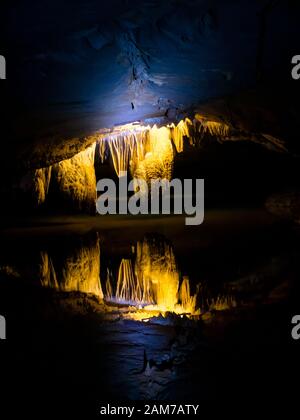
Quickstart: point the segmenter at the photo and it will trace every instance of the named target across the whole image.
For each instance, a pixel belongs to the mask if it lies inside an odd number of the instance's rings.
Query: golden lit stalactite
[[[37,205],[43,204],[46,200],[51,180],[57,186],[53,190],[58,190],[63,201],[69,202],[70,210],[94,212],[96,199],[96,180],[94,166],[94,158],[95,150],[97,143],[101,164],[110,156],[116,173],[119,177],[121,172],[129,171],[133,179],[141,179],[146,181],[149,187],[152,179],[160,180],[164,179],[171,180],[175,154],[184,152],[184,142],[187,141],[190,146],[201,146],[201,140],[208,136],[221,143],[225,141],[233,141],[250,140],[270,149],[282,152],[287,151],[283,141],[264,133],[258,134],[247,133],[234,129],[224,122],[210,120],[197,112],[193,121],[188,118],[162,127],[141,125],[137,122],[114,128],[112,132],[106,128],[105,133],[95,136],[95,142],[90,147],[68,159],[55,164],[51,167],[37,169],[26,174],[20,181],[20,187],[25,192],[31,192]],[[135,190],[139,189],[139,185],[135,185]]]
[[[123,133],[114,135],[100,140],[100,156],[102,161],[104,160],[105,146],[107,142],[116,174],[120,177],[120,172],[128,171],[132,164],[137,165],[142,160],[143,160],[146,154],[149,150],[147,147],[148,138],[147,137],[147,128],[138,130],[128,131]]]
[[[106,143],[105,138],[101,138],[97,143],[99,144],[99,153],[102,165],[104,163],[106,156]]]
[[[215,137],[219,140],[224,140],[228,138],[230,136],[231,132],[231,128],[227,124],[215,121],[209,120],[199,114],[196,114],[195,117],[199,124],[198,130],[200,134],[200,137],[202,137],[207,133],[211,136]]]
[[[210,133],[210,135],[222,140],[223,139],[229,136],[230,132],[230,129],[228,125],[224,124],[214,121],[207,121],[204,126],[205,126],[206,130]]]
[[[271,135],[267,133],[253,133],[239,129],[235,129],[227,124],[226,123],[210,120],[196,112],[195,119],[198,123],[198,132],[199,136],[198,140],[209,134],[210,136],[215,138],[221,143],[225,141],[250,141],[258,144],[270,150],[273,150],[282,153],[288,152],[284,141]]]
[[[190,119],[186,118],[177,124],[160,127],[142,126],[138,124],[128,124],[115,129],[113,133],[102,135],[100,139],[85,150],[76,154],[71,158],[55,164],[51,167],[37,169],[31,177],[33,188],[33,194],[38,205],[45,202],[49,189],[50,181],[55,183],[63,201],[69,202],[69,207],[76,211],[94,211],[96,198],[96,180],[94,166],[94,162],[96,143],[99,144],[100,159],[102,164],[109,153],[117,176],[124,171],[129,171],[134,179],[144,179],[149,185],[152,179],[164,179],[171,180],[174,160],[174,150],[178,153],[183,152],[185,137],[192,146],[196,143],[192,133],[195,129],[194,124]],[[196,114],[200,137],[207,133],[220,139],[229,136],[229,126],[213,121],[209,121]],[[174,149],[172,143],[175,145]]]
[[[189,128],[193,125],[192,121],[190,119],[186,118],[185,120],[182,120],[176,125],[172,123],[169,127],[170,127],[172,139],[175,145],[177,152],[179,153],[183,152],[184,146],[184,137],[189,138],[190,136],[190,132]]]
[[[169,127],[164,127],[158,128],[155,124],[152,128],[148,127],[129,127],[125,126],[126,130],[115,133],[99,140],[99,152],[102,163],[105,159],[106,147],[107,144],[116,174],[120,177],[120,172],[129,170],[133,178],[143,179],[149,184],[152,179],[166,179],[171,180],[172,174],[174,155],[171,139],[171,131]],[[186,134],[187,129],[183,122],[178,130]]]
[[[95,211],[96,193],[96,179],[94,167],[94,159],[96,142],[85,150],[77,154],[70,159],[62,161],[54,165],[53,164],[52,176],[55,180],[58,186],[59,191],[63,198],[70,202],[73,210],[80,210],[78,211],[86,210]]]
[[[50,165],[49,167],[41,168],[35,170],[33,177],[33,193],[35,200],[39,206],[45,202],[48,193],[51,177],[51,171],[52,167]]]
[[[159,127],[154,126],[148,131],[149,141],[149,151],[146,153],[145,158],[133,166],[132,174],[134,178],[146,180],[149,185],[152,179],[166,179],[171,180],[173,167],[174,154],[171,139],[170,129],[166,127],[157,128]]]

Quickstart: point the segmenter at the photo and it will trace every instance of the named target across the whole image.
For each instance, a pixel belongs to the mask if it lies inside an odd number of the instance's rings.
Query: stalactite
[[[119,176],[121,171],[128,171],[131,166],[138,165],[140,161],[144,159],[149,150],[147,132],[147,130],[140,130],[138,131],[126,132],[114,135],[100,140],[100,155],[102,162],[104,159],[105,151],[108,146],[112,159],[112,160],[116,174]]]
[[[145,179],[149,184],[151,179],[166,179],[171,180],[174,155],[171,140],[171,135],[170,128],[164,127],[159,128],[154,125],[152,128],[148,128],[137,130],[122,132],[100,140],[100,146],[99,150],[101,161],[104,157],[107,143],[116,174],[119,176],[121,171],[130,171],[133,178]],[[186,128],[183,123],[181,131],[185,132]]]
[[[74,211],[86,211],[93,212],[95,211],[96,191],[96,180],[94,166],[94,156],[96,143],[85,150],[77,154],[70,159],[62,161],[57,164],[53,165],[52,175],[57,185],[60,194],[63,200],[68,203],[69,207]]]
[[[171,180],[172,176],[174,160],[174,154],[183,152],[185,140],[192,146],[201,146],[201,141],[208,136],[213,138],[221,143],[225,141],[237,141],[248,140],[259,144],[272,150],[283,152],[287,151],[283,141],[268,134],[263,133],[253,134],[234,129],[224,123],[210,120],[197,113],[193,121],[188,118],[183,119],[179,123],[161,127],[142,126],[136,123],[127,124],[114,129],[113,133],[102,134],[100,139],[87,149],[75,155],[70,159],[65,160],[46,168],[41,168],[30,172],[23,177],[20,183],[20,187],[24,192],[29,193],[33,196],[35,204],[39,205],[45,202],[48,194],[50,182],[54,184],[54,188],[49,189],[60,195],[54,200],[62,205],[63,212],[67,203],[67,211],[95,213],[96,195],[96,178],[94,166],[96,145],[102,164],[110,156],[116,173],[119,177],[122,172],[129,171],[133,179],[141,179],[146,181],[149,189],[151,180],[155,179],[160,180],[164,179]]]
[[[134,178],[144,179],[150,184],[151,179],[167,179],[171,181],[172,175],[174,155],[171,140],[170,129],[166,127],[159,128],[155,126],[148,131],[149,141],[149,151],[146,153],[145,158],[132,167],[132,171]]]
[[[183,152],[184,144],[184,137],[189,138],[190,136],[190,128],[193,124],[191,120],[187,118],[185,120],[181,120],[177,125],[173,124],[170,126],[172,139],[174,142],[177,152],[179,153]]]
[[[284,141],[269,134],[265,133],[251,133],[249,132],[231,128],[228,124],[208,120],[199,114],[195,114],[195,118],[198,124],[198,141],[202,139],[205,135],[209,135],[216,138],[220,143],[227,141],[250,141],[258,144],[270,150],[273,150],[281,153],[284,152],[288,152]]]
[[[45,202],[48,192],[51,178],[51,172],[52,168],[50,165],[49,167],[41,168],[35,170],[33,177],[33,195],[36,202],[39,206]]]
[[[200,136],[200,140],[207,132],[210,136],[216,137],[219,140],[223,140],[229,137],[231,133],[231,129],[230,128],[227,124],[208,120],[202,117],[198,114],[195,115],[196,120],[200,123],[198,127],[199,132]]]
[[[108,146],[107,142],[105,138],[103,138],[98,141],[99,147],[99,153],[101,161],[101,163],[104,163],[107,158],[108,152]]]

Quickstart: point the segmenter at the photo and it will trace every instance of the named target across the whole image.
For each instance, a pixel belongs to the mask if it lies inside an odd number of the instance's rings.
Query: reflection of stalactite
[[[60,288],[57,280],[56,274],[52,260],[48,253],[44,251],[41,251],[40,254],[41,261],[40,266],[40,281],[42,286],[56,289]]]
[[[107,270],[107,277],[105,286],[105,290],[106,292],[105,297],[108,299],[112,299],[113,297],[113,293],[110,277],[110,273],[108,269]]]
[[[95,294],[101,298],[103,297],[100,281],[100,251],[99,240],[92,246],[82,246],[65,260],[62,272],[62,280],[59,286],[64,290],[69,291],[76,290],[82,292]]]
[[[177,302],[177,295],[179,283],[179,274],[176,265],[175,257],[172,248],[163,238],[153,236],[144,238],[144,241],[138,243],[137,248],[135,269],[136,275],[144,289],[144,294],[148,299],[156,304],[160,309],[165,311],[174,309]]]
[[[134,272],[131,260],[127,259],[122,259],[119,269],[117,286],[115,296],[116,301],[122,303],[141,304],[150,310],[158,310],[163,312],[170,311],[178,313],[184,313],[197,314],[196,306],[197,294],[191,296],[190,291],[189,279],[185,276],[179,289],[180,279],[172,247],[165,241],[163,237],[150,235],[146,237],[143,241],[138,242],[136,250],[136,258]],[[108,292],[106,299],[111,299]]]
[[[63,259],[62,267],[59,263],[55,267],[55,260],[52,259],[47,252],[41,252],[40,275],[40,281],[43,286],[53,288],[60,291],[67,291],[65,292],[75,291],[93,294],[102,299],[103,295],[100,280],[100,250],[99,239],[97,239],[87,245],[82,245],[75,249]]]
[[[96,192],[96,180],[94,166],[95,143],[92,146],[77,154],[72,158],[62,161],[57,164],[53,165],[53,170],[52,174],[58,186],[59,193],[65,201],[69,202],[72,210],[77,211],[81,211],[85,210],[91,212],[95,210]]]
[[[208,306],[210,310],[221,311],[230,309],[236,307],[237,305],[236,299],[233,296],[229,295],[218,295],[217,297],[212,299],[208,302]]]
[[[181,285],[179,290],[178,297],[179,302],[177,310],[178,309],[182,310],[181,311],[181,312],[194,314],[196,311],[197,298],[197,294],[193,295],[191,295],[190,290],[190,285],[188,277],[184,277]]]
[[[48,192],[50,183],[51,175],[51,165],[50,167],[40,168],[36,170],[35,171],[33,177],[33,195],[38,205],[39,205],[45,202]]]
[[[129,302],[133,302],[140,303],[142,300],[142,296],[140,286],[134,275],[131,260],[127,259],[122,259],[121,263],[119,268],[118,277],[116,292],[116,299],[120,301]]]

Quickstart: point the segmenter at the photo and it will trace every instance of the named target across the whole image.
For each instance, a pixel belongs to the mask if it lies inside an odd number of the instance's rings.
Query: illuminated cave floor
[[[296,391],[289,380],[291,373],[298,374],[296,363],[299,347],[290,338],[290,320],[298,308],[300,261],[299,231],[297,227],[277,221],[261,210],[228,212],[208,212],[205,224],[190,231],[183,225],[181,218],[149,218],[131,223],[130,219],[60,218],[35,221],[32,226],[21,224],[1,232],[0,280],[0,312],[6,315],[8,322],[7,341],[1,344],[2,360],[6,361],[1,381],[6,384],[4,398],[9,404],[12,395],[24,404],[21,409],[38,410],[39,404],[45,404],[48,410],[64,409],[68,414],[80,410],[95,413],[101,401],[148,400],[172,401],[198,403],[222,401],[229,405],[244,401],[248,404],[258,404],[259,400],[272,404],[276,401],[292,399]],[[130,257],[132,248],[150,232],[154,232],[172,243],[180,275],[188,275],[194,291],[196,281],[201,281],[209,298],[226,290],[229,283],[234,283],[237,305],[226,310],[207,309],[195,321],[175,316],[152,318],[146,323],[124,318],[129,306],[105,303],[88,292],[99,291],[94,283],[100,273],[102,292],[105,296],[105,272],[108,265],[116,274],[122,258]],[[74,282],[78,270],[88,274],[81,283]],[[81,291],[66,291],[77,285]]]

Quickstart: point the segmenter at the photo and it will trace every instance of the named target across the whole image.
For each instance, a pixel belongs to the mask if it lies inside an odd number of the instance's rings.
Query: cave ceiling
[[[64,146],[68,156],[87,146],[89,137],[104,129],[132,121],[147,121],[158,117],[172,122],[196,112],[238,128],[288,138],[289,127],[293,132],[299,123],[296,117],[297,93],[295,86],[289,87],[291,57],[297,52],[296,45],[299,33],[299,5],[294,1],[179,0],[175,1],[135,0],[85,1],[59,1],[47,2],[17,2],[9,8],[3,28],[5,40],[9,46],[7,88],[9,95],[6,108],[13,117],[14,125],[8,118],[5,129],[11,145],[17,144],[20,149],[30,152],[33,147],[57,148],[59,154]],[[278,53],[274,54],[274,44]]]

